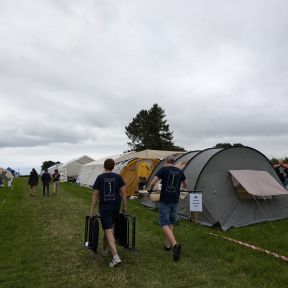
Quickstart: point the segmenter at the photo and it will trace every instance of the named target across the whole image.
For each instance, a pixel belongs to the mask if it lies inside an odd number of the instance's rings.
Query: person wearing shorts
[[[93,217],[94,211],[99,199],[99,211],[102,227],[104,232],[103,241],[103,254],[106,255],[109,249],[113,257],[109,265],[111,267],[116,266],[122,262],[117,252],[113,230],[114,224],[119,214],[121,206],[121,199],[122,201],[123,209],[126,214],[127,210],[127,204],[125,183],[122,177],[118,174],[112,172],[113,168],[114,170],[115,163],[113,159],[106,159],[104,163],[104,173],[98,176],[93,186],[94,191],[92,195],[92,200],[90,212],[90,217]]]
[[[165,166],[160,169],[156,174],[151,183],[150,189],[148,190],[149,194],[152,192],[154,187],[159,180],[161,180],[161,186],[159,206],[159,223],[163,230],[165,237],[164,246],[164,250],[167,251],[171,250],[173,247],[173,257],[174,261],[178,261],[180,259],[181,251],[181,244],[177,242],[173,233],[173,225],[177,219],[178,205],[180,194],[180,187],[186,188],[187,186],[186,178],[182,170],[176,167],[175,166],[175,160],[173,156],[167,156],[165,159]]]

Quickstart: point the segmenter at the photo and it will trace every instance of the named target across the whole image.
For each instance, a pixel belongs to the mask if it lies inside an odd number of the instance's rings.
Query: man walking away
[[[49,184],[51,180],[51,175],[49,174],[47,169],[45,169],[45,170],[41,177],[43,188],[43,195],[44,197],[46,195],[45,191],[47,191],[47,196],[49,196]]]
[[[92,195],[92,202],[90,212],[90,217],[93,217],[94,210],[97,204],[99,198],[99,210],[102,227],[104,231],[103,242],[103,253],[105,256],[108,252],[108,248],[110,250],[113,257],[111,262],[108,266],[113,267],[121,263],[121,260],[117,252],[113,230],[113,226],[118,216],[119,218],[119,213],[121,205],[121,200],[122,198],[123,209],[126,214],[127,210],[126,190],[124,181],[122,177],[118,174],[112,172],[113,168],[114,170],[115,163],[113,159],[106,159],[104,163],[104,167],[105,171],[97,177],[95,182],[93,186],[94,191]]]
[[[174,166],[175,164],[175,160],[173,156],[167,156],[165,159],[165,166],[160,169],[156,174],[153,180],[152,180],[150,189],[148,191],[150,195],[156,183],[160,180],[162,185],[161,187],[159,207],[159,222],[163,230],[165,237],[164,246],[164,250],[167,251],[171,250],[173,247],[173,257],[174,261],[178,261],[180,257],[181,253],[181,244],[177,243],[177,242],[173,233],[173,225],[177,219],[178,205],[180,194],[180,190],[181,184],[185,189],[187,186],[186,178],[182,170]]]

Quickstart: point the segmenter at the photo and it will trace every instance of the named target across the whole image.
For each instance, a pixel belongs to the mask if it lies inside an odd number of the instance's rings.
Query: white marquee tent
[[[94,183],[98,175],[99,175],[104,172],[104,162],[107,158],[111,158],[115,160],[115,159],[120,157],[120,155],[113,155],[115,156],[110,156],[99,159],[83,165],[80,169],[79,175],[76,182],[82,186],[87,187],[91,187]]]
[[[67,182],[69,178],[70,179],[74,179],[76,180],[79,175],[81,167],[86,164],[91,162],[95,160],[94,159],[86,155],[79,157],[71,160],[59,166],[58,168],[60,175],[60,181],[63,182]]]

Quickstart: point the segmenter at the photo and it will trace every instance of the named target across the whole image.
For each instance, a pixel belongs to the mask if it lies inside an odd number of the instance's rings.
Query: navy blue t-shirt
[[[160,195],[160,202],[162,202],[168,204],[178,203],[179,202],[180,192],[181,182],[185,180],[186,178],[182,170],[176,167],[172,166],[165,166],[160,169],[156,174],[157,177],[162,180],[161,183],[162,185]]]
[[[103,208],[112,209],[120,209],[121,203],[120,188],[125,185],[125,183],[122,177],[118,174],[111,172],[105,172],[97,177],[92,189],[99,190],[99,211]]]

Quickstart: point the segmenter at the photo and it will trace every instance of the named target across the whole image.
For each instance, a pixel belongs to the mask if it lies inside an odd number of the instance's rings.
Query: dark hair
[[[46,172],[48,172],[48,169],[43,170]]]
[[[55,169],[54,172],[58,172],[58,169]]]
[[[114,169],[115,163],[113,159],[109,158],[105,160],[104,163],[104,169],[109,170],[113,171],[112,170]]]

